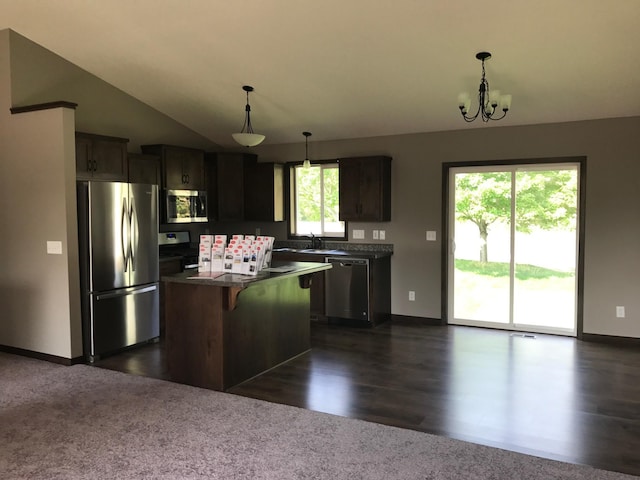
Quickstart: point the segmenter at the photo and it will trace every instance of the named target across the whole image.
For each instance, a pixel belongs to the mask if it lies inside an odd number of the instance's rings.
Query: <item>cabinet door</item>
[[[187,181],[187,185],[190,190],[205,190],[206,188],[204,165],[204,156],[203,152],[192,150],[184,150],[182,157],[182,164],[183,172]]]
[[[245,168],[244,177],[244,186],[245,220],[258,221],[284,221],[284,204],[283,165],[271,163],[257,163],[254,165],[250,165]]]
[[[187,189],[187,181],[183,167],[184,159],[184,151],[178,148],[170,147],[164,147],[163,152],[162,163],[163,167],[164,187],[168,189]]]
[[[159,157],[152,155],[137,154],[129,153],[129,170],[128,181],[131,183],[140,183],[160,185],[161,179],[161,163]]]
[[[127,139],[116,137],[112,137],[80,132],[76,132],[76,175],[78,180],[93,180],[126,182],[128,175]]]
[[[169,146],[163,146],[161,149],[163,161],[164,179],[164,188],[170,189],[206,190],[206,185],[204,167],[204,152],[193,149]]]
[[[78,180],[92,180],[93,166],[91,162],[91,140],[87,138],[76,137],[75,145],[76,149],[76,176]]]
[[[243,156],[236,154],[217,154],[216,166],[218,193],[218,220],[223,221],[240,221],[244,220],[244,175]]]
[[[340,220],[347,221],[390,221],[390,193],[391,158],[382,156],[376,157],[365,157],[340,159],[339,163],[340,181]]]
[[[359,203],[359,210],[358,219],[361,221],[375,221],[382,220],[382,174],[380,161],[375,159],[360,162]]]
[[[94,179],[126,182],[128,175],[128,160],[126,143],[122,142],[103,139],[95,139],[92,143],[91,148],[94,167],[93,175]]]
[[[339,162],[339,219],[343,221],[358,220],[360,207],[360,162],[355,159],[341,159]]]

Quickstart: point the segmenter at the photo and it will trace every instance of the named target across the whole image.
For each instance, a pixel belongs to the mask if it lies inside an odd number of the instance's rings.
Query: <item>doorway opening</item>
[[[446,243],[446,295],[443,317],[450,324],[486,327],[531,332],[579,336],[581,332],[581,245],[583,161],[575,161],[497,164],[491,165],[445,165],[445,177],[447,181],[446,220],[448,239]]]

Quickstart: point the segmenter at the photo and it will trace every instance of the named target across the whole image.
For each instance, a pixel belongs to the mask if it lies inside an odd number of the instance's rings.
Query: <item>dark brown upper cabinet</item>
[[[244,182],[245,220],[252,221],[284,221],[284,165],[275,163],[256,163],[245,167]]]
[[[339,195],[340,213],[339,218],[343,221],[358,221],[363,222],[391,221],[391,158],[386,156],[373,156],[371,157],[360,157],[339,159],[339,184],[340,188]]]
[[[237,153],[228,153],[207,153],[206,158],[209,175],[209,194],[210,220],[223,221],[245,221],[245,188],[244,181],[245,169],[255,165],[257,161],[257,156],[253,154]]]
[[[145,154],[129,153],[128,156],[128,181],[131,183],[140,183],[161,185],[161,161],[158,156]]]
[[[161,158],[162,170],[162,188],[167,189],[202,190],[207,190],[207,185],[205,169],[204,150],[168,145],[144,145],[140,148],[144,154],[156,155]]]
[[[128,163],[127,144],[129,140],[124,138],[106,136],[80,132],[76,132],[75,136],[76,150],[76,176],[78,180],[128,181]]]

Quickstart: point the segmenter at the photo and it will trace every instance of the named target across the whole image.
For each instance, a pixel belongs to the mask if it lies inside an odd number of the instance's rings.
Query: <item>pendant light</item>
[[[265,139],[264,135],[254,133],[251,123],[250,114],[249,93],[254,90],[252,86],[245,86],[242,87],[246,93],[247,101],[245,109],[246,112],[244,125],[240,133],[233,133],[232,136],[235,141],[241,145],[248,147],[252,147],[258,145]]]
[[[310,162],[308,156],[308,137],[312,136],[311,132],[306,131],[301,133],[305,136],[305,159],[303,163],[303,168],[310,168]]]

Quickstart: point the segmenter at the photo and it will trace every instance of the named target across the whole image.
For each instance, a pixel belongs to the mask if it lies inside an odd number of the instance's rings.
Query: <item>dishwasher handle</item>
[[[368,265],[369,261],[368,259],[355,258],[335,257],[325,257],[325,263],[337,264],[341,267],[366,266]]]

